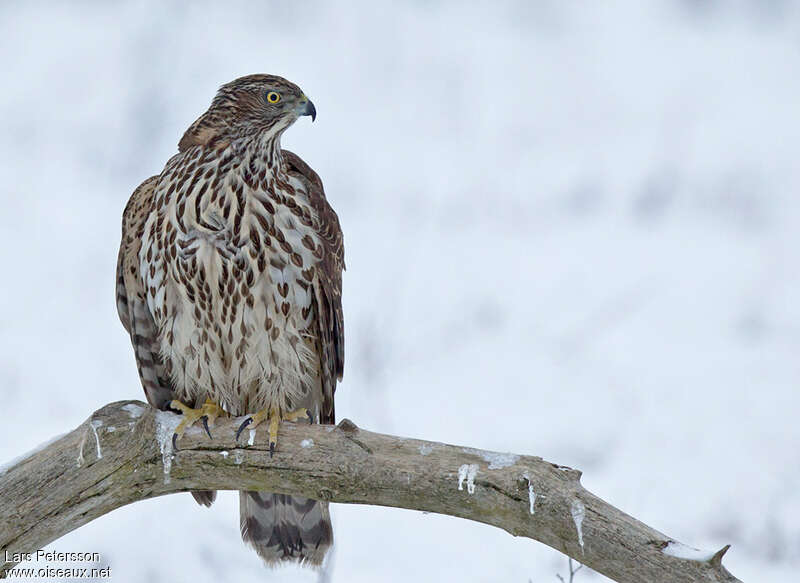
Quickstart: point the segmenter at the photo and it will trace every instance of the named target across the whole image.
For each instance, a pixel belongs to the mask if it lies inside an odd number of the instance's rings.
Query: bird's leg
[[[195,409],[188,406],[177,400],[171,401],[170,407],[181,411],[184,417],[176,428],[172,438],[173,446],[177,451],[177,439],[182,436],[186,430],[200,419],[206,432],[211,439],[212,437],[209,426],[213,426],[215,419],[219,416],[225,414],[224,410],[209,399],[204,403],[200,408]]]
[[[309,423],[313,423],[313,418],[311,412],[305,408],[301,408],[294,411],[281,413],[277,406],[273,405],[268,408],[263,409],[247,418],[240,426],[237,431],[236,436],[237,441],[244,429],[248,427],[252,430],[266,419],[269,419],[269,436],[270,458],[274,455],[277,442],[278,429],[281,421],[295,421],[301,418],[308,418]]]

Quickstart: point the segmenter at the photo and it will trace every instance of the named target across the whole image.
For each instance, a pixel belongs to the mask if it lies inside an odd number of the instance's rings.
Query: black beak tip
[[[309,99],[305,105],[303,115],[307,115],[311,116],[313,122],[316,118],[316,109],[313,103]]]

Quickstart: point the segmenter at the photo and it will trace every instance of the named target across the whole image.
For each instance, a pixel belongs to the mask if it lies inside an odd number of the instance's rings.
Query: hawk
[[[160,409],[178,409],[185,415],[175,435],[199,419],[205,424],[220,414],[250,415],[239,430],[269,420],[271,455],[275,451],[279,421],[307,417],[313,422],[331,424],[335,422],[334,390],[343,373],[344,349],[341,279],[344,263],[342,234],[337,216],[326,199],[320,177],[297,155],[281,148],[281,134],[301,116],[316,116],[315,107],[298,86],[280,77],[260,74],[239,78],[220,87],[209,108],[187,130],[160,175],[149,177],[134,191],[124,211],[117,271],[117,305],[120,318],[131,338],[140,378],[149,404]],[[240,493],[240,524],[242,536],[268,564],[289,561],[320,565],[333,540],[327,503],[269,492],[244,491]],[[191,492],[199,504],[210,506],[217,492]]]

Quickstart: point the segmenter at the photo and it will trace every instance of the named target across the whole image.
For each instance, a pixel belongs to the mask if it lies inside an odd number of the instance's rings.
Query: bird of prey
[[[220,87],[209,108],[187,130],[160,175],[149,177],[134,191],[124,211],[117,274],[118,315],[131,338],[141,382],[151,406],[182,411],[184,418],[176,430],[177,436],[199,419],[206,425],[219,415],[249,415],[241,428],[268,421],[271,454],[275,452],[279,422],[307,417],[313,422],[331,424],[335,421],[334,390],[343,373],[344,349],[341,280],[344,263],[342,234],[337,216],[326,199],[320,177],[297,155],[281,148],[281,134],[301,116],[316,116],[315,107],[298,86],[278,76],[258,74],[239,78]],[[291,561],[320,566],[333,538],[327,503],[269,492],[244,491],[240,493],[240,523],[242,536],[268,564]],[[199,503],[210,506],[217,494],[212,491],[191,492]]]

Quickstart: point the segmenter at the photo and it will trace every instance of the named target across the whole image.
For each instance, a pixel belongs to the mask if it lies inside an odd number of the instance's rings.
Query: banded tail
[[[333,532],[327,503],[301,497],[260,491],[240,491],[240,527],[243,540],[254,548],[260,557],[271,566],[283,561],[293,561],[311,566],[320,566],[333,541]]]

